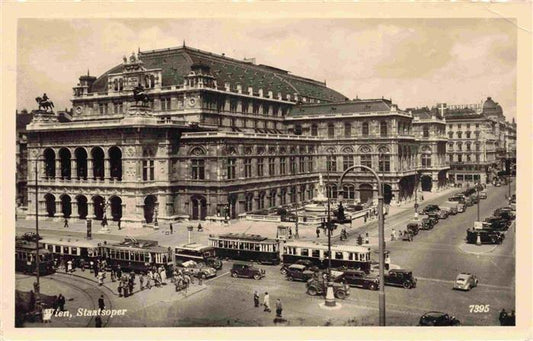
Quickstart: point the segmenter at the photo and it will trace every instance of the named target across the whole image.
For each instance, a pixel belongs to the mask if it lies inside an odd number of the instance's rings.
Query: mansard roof
[[[297,105],[291,109],[290,116],[317,114],[351,113],[379,112],[390,111],[393,105],[391,101],[383,98],[381,99],[364,99],[366,100],[357,99],[350,101],[338,102],[334,103],[308,104]]]
[[[287,94],[294,98],[294,94],[329,102],[345,101],[346,97],[334,90],[327,87],[326,83],[294,75],[285,70],[261,64],[257,65],[250,62],[235,59],[183,46],[182,47],[140,52],[138,56],[145,68],[150,69],[162,68],[162,86],[183,85],[184,77],[188,75],[193,65],[205,65],[209,67],[211,73],[215,78],[219,87],[224,88],[225,82],[229,83],[233,91],[239,83],[245,94],[249,86],[256,92],[262,88],[265,95],[271,90],[275,98],[280,92],[285,100]],[[112,68],[97,79],[91,87],[91,92],[107,92],[107,78],[109,74],[122,72],[123,68],[122,64]]]

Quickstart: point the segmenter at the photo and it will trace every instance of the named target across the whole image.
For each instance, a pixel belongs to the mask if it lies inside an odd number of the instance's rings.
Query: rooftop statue
[[[39,110],[41,110],[42,107],[46,112],[49,108],[52,113],[54,106],[54,104],[53,103],[46,94],[45,92],[42,97],[36,97],[35,99],[39,106]]]

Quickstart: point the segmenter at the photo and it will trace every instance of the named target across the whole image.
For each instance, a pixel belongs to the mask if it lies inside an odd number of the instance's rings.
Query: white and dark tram
[[[280,263],[280,248],[279,241],[275,239],[270,239],[259,235],[251,234],[246,234],[228,233],[216,236],[214,235],[209,235],[209,245],[215,248],[216,257],[223,259],[229,259],[251,261],[255,261],[264,264],[271,264],[276,265]]]

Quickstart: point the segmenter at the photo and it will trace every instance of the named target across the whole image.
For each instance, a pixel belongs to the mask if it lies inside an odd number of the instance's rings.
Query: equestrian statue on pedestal
[[[141,102],[142,105],[144,105],[150,101],[149,96],[146,94],[145,94],[143,86],[139,83],[133,90],[133,97],[136,104],[136,106],[138,102]]]
[[[51,112],[52,110],[53,112],[54,105],[52,101],[49,98],[46,93],[44,93],[42,98],[40,97],[36,97],[35,99],[39,106],[39,109],[40,111],[42,107],[46,112],[49,108]]]

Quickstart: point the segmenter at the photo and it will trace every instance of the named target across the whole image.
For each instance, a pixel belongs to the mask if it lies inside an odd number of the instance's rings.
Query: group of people
[[[271,312],[270,297],[268,292],[265,292],[263,298],[263,302],[264,312],[268,312],[269,313]],[[278,298],[276,301],[276,315],[277,319],[282,317],[282,312],[283,308],[282,304],[281,299]],[[260,298],[259,294],[257,290],[255,290],[253,295],[254,305],[256,308],[260,306]]]
[[[515,316],[515,311],[513,310],[512,309],[511,313],[507,313],[505,309],[502,309],[502,310],[499,315],[499,319],[501,327],[502,326],[515,326],[516,322],[515,321],[516,317]]]
[[[111,268],[111,276],[113,283],[117,280],[119,281],[118,288],[119,297],[128,297],[133,295],[133,290],[135,286],[135,281],[136,275],[134,271],[126,273],[121,270],[120,265]],[[162,266],[158,267],[154,266],[150,269],[142,273],[138,276],[139,280],[139,290],[150,289],[154,286],[156,287],[160,287],[165,284],[167,280],[166,269]]]

